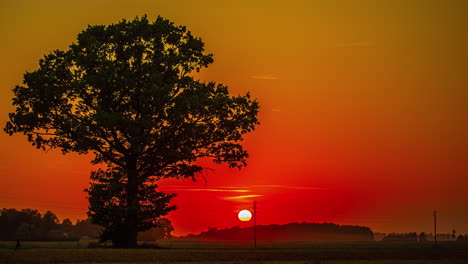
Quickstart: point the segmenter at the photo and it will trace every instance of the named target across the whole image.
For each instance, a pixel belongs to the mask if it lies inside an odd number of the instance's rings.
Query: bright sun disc
[[[240,221],[249,221],[252,217],[252,215],[250,211],[248,210],[243,210],[238,213],[238,217]]]

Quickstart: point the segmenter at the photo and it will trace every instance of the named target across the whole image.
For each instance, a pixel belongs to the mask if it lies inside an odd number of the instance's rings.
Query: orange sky
[[[39,58],[53,49],[65,49],[88,24],[108,24],[148,13],[150,20],[159,15],[186,26],[204,41],[208,52],[214,53],[215,63],[203,71],[198,78],[227,84],[233,94],[249,92],[261,102],[260,126],[246,138],[245,144],[251,155],[248,167],[241,171],[217,167],[195,183],[170,180],[161,182],[162,189],[180,194],[173,202],[181,208],[169,215],[176,228],[176,234],[195,233],[210,227],[227,227],[250,224],[237,221],[237,211],[250,207],[253,200],[259,203],[259,224],[326,221],[341,224],[367,225],[375,231],[420,231],[432,232],[432,210],[439,210],[440,232],[468,232],[468,194],[466,190],[468,173],[468,89],[468,36],[466,32],[468,3],[464,1],[401,0],[375,1],[311,1],[301,0],[279,1],[187,1],[74,1],[19,1],[7,0],[0,3],[0,50],[2,57],[0,64],[0,123],[3,128],[11,110],[12,87],[22,82],[22,73],[36,69]],[[89,163],[90,157],[73,155],[64,156],[58,151],[43,152],[35,149],[20,134],[10,137],[0,132],[0,207],[31,208],[55,211],[59,217],[84,218],[88,204],[82,191],[88,184],[89,172],[94,169]],[[232,198],[241,195],[251,196],[246,198]]]

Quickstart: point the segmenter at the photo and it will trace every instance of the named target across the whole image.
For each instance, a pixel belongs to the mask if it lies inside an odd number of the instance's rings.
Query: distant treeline
[[[419,234],[419,236],[416,232],[412,232],[410,233],[391,233],[383,237],[382,241],[411,241],[418,242],[416,241],[422,242],[429,241],[427,240],[427,236],[424,232]]]
[[[4,241],[21,240],[37,241],[60,240],[78,240],[84,237],[95,238],[101,233],[101,227],[93,224],[88,220],[77,220],[74,225],[69,219],[64,219],[61,223],[55,214],[49,211],[43,214],[33,209],[24,209],[20,210],[3,208],[0,212],[0,240]]]
[[[16,240],[29,241],[77,241],[81,239],[93,239],[98,238],[102,231],[102,227],[91,223],[90,219],[82,220],[77,220],[74,225],[69,219],[64,219],[61,223],[53,212],[48,211],[42,215],[39,211],[34,209],[23,209],[21,210],[4,208],[0,210],[0,241],[12,241]],[[138,240],[145,241],[156,241],[170,239],[174,229],[170,221],[164,218],[159,218],[159,226],[138,234]]]
[[[257,226],[257,240],[262,241],[372,241],[374,238],[372,230],[368,227],[344,225],[342,226],[331,223],[304,223],[293,223],[282,225],[265,225]],[[196,235],[191,234],[183,237],[174,238],[180,240],[225,241],[245,241],[253,239],[253,227],[244,228],[236,227],[226,229],[222,229],[210,228],[209,230]]]
[[[391,233],[387,235],[383,234],[384,235],[382,239],[382,241],[406,241],[421,242],[434,241],[434,235],[431,233],[427,234],[424,232],[422,232],[418,234],[414,232],[410,232],[412,233]],[[460,235],[457,237],[454,233],[450,234],[448,233],[445,233],[441,234],[437,234],[437,240],[440,241],[468,241],[468,236],[466,235]]]

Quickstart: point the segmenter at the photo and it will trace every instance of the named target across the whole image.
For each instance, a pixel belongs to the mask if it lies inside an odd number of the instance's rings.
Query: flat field
[[[411,264],[468,263],[468,243],[442,242],[438,248],[433,248],[430,243],[402,243],[398,242],[390,243],[381,242],[327,243],[260,243],[257,249],[250,248],[252,243],[235,243],[170,241],[159,244],[160,249],[121,249],[99,248],[86,248],[88,243],[70,242],[22,242],[22,250],[13,250],[15,242],[0,242],[0,263],[19,264],[79,263],[83,264],[100,263],[145,263],[149,264],[170,263],[190,263],[194,264],[213,263],[234,264],[232,263],[304,264],[308,263],[313,264],[349,264],[353,263],[382,264],[394,263],[399,264]]]

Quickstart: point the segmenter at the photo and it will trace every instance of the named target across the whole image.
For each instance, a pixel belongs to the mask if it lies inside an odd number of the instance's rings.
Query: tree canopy
[[[196,163],[197,159],[207,157],[218,163],[224,163],[233,168],[245,166],[248,155],[241,144],[244,134],[253,130],[258,123],[257,116],[259,104],[248,95],[230,96],[227,86],[195,79],[194,73],[214,62],[212,54],[205,54],[203,40],[194,36],[183,26],[177,26],[168,20],[159,17],[152,23],[145,16],[129,21],[123,20],[115,24],[90,26],[78,34],[77,42],[70,45],[68,51],[55,50],[40,60],[38,69],[24,74],[23,84],[13,88],[15,111],[10,114],[4,130],[10,134],[23,133],[34,146],[41,149],[58,148],[64,153],[73,152],[83,154],[94,153],[93,164],[106,163],[107,172],[96,172],[93,182],[101,185],[91,185],[90,202],[95,194],[102,194],[98,188],[121,188],[119,204],[125,211],[121,225],[123,236],[120,242],[121,246],[136,246],[136,233],[149,227],[141,222],[157,222],[153,215],[146,219],[141,215],[148,196],[138,196],[148,188],[155,190],[157,180],[165,177],[192,178],[204,169]],[[110,214],[110,210],[96,211],[91,207],[91,216],[99,214]],[[161,195],[161,204],[167,204],[171,197]],[[160,215],[164,215],[168,210],[162,210]],[[110,179],[102,181],[106,176]]]
[[[4,208],[0,210],[0,241],[28,240],[31,241],[62,240],[79,240],[82,236],[97,237],[102,228],[96,225],[91,224],[90,219],[82,220],[78,220],[74,226],[69,219],[64,219],[60,224],[56,215],[50,211],[43,214],[33,209],[23,209],[21,210]],[[167,223],[168,220],[163,220]]]

